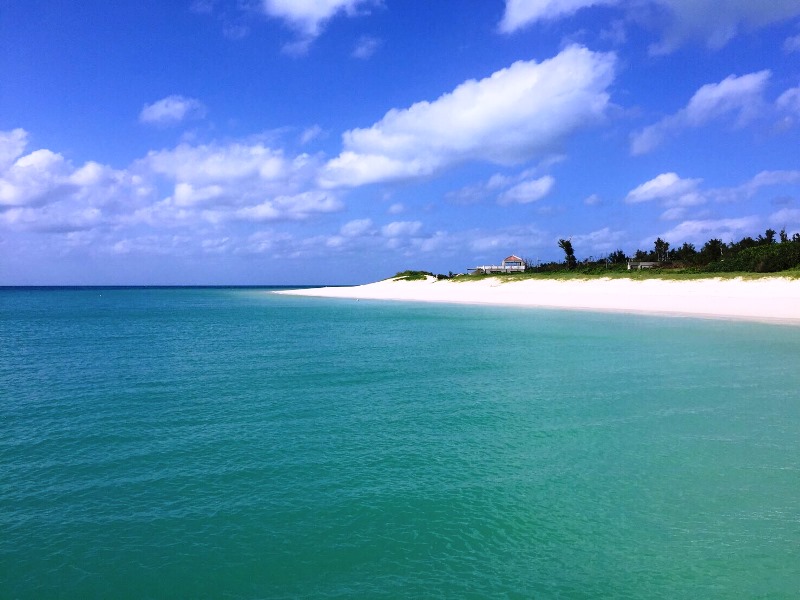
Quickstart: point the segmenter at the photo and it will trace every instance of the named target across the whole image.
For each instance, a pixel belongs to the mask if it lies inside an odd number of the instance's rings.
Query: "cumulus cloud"
[[[28,143],[28,133],[20,128],[9,131],[0,131],[0,169],[4,170],[13,164],[23,153]]]
[[[687,214],[694,211],[695,222],[702,222],[695,219],[703,214],[697,212],[697,207],[711,202],[720,203],[738,202],[752,198],[764,188],[779,186],[795,186],[800,184],[800,171],[791,170],[763,171],[736,187],[701,189],[702,179],[684,179],[672,172],[662,174],[636,187],[627,194],[625,202],[631,204],[654,202],[664,209],[661,215],[661,220],[677,220],[686,218]]]
[[[584,234],[572,235],[571,240],[575,248],[581,248],[584,253],[603,253],[613,251],[624,237],[624,232],[617,230],[613,230],[608,227]]]
[[[761,188],[779,186],[795,186],[800,184],[800,171],[796,170],[774,170],[770,171],[761,171],[749,180],[738,186],[730,188],[722,188],[710,191],[709,194],[716,200],[723,202],[736,202],[742,200],[751,198],[761,191]]]
[[[381,228],[381,233],[384,237],[391,238],[410,236],[416,235],[420,230],[423,224],[419,221],[396,221],[386,225]]]
[[[343,208],[342,202],[335,196],[328,192],[313,190],[290,196],[280,196],[253,206],[244,207],[236,211],[235,216],[240,219],[250,221],[304,220],[315,214],[335,212]]]
[[[370,58],[377,50],[380,47],[381,41],[375,37],[367,36],[363,36],[359,40],[352,53],[352,57],[364,60]]]
[[[109,209],[123,202],[134,202],[146,191],[143,182],[127,173],[91,161],[77,168],[59,153],[43,148],[27,152],[28,133],[21,129],[0,133],[0,212],[5,212],[4,224],[31,229],[53,230],[70,229],[68,223],[83,225],[98,218],[103,209]],[[80,215],[71,219],[70,214]],[[63,220],[63,225],[58,224],[59,219]]]
[[[302,133],[299,140],[301,145],[305,145],[318,138],[323,132],[322,128],[318,125],[313,125],[313,126],[306,128]]]
[[[199,100],[178,95],[172,95],[144,106],[139,115],[139,122],[146,124],[165,126],[175,125],[185,120],[203,118],[206,113],[206,108]]]
[[[364,219],[360,219],[352,220],[345,224],[340,229],[340,233],[342,236],[350,238],[355,237],[359,237],[372,230],[373,226],[371,219],[366,218]]]
[[[583,200],[584,204],[587,206],[596,206],[602,204],[602,198],[597,194],[592,194]]]
[[[776,105],[779,110],[794,118],[800,118],[800,86],[798,87],[790,88],[781,94],[776,101]]]
[[[258,179],[268,181],[284,177],[289,166],[282,151],[269,148],[260,143],[252,144],[236,142],[228,144],[205,144],[201,145],[181,144],[174,149],[149,152],[140,163],[152,172],[183,181],[194,183],[205,183],[223,180],[228,181],[247,179]]]
[[[784,42],[783,48],[787,53],[796,52],[800,52],[800,34],[787,38]]]
[[[747,191],[750,196],[763,187],[787,184],[800,184],[800,170],[776,170],[772,171],[761,171],[742,187]]]
[[[608,88],[614,77],[615,58],[613,54],[597,53],[572,45],[553,58],[542,62],[520,61],[479,81],[471,80],[431,102],[419,102],[406,109],[393,109],[370,128],[350,130],[343,135],[344,151],[326,165],[319,180],[323,186],[354,186],[383,181],[427,176],[453,165],[468,161],[486,161],[499,164],[516,164],[534,157],[551,153],[575,130],[602,119],[609,102]]]
[[[582,9],[593,6],[618,4],[620,0],[506,0],[505,10],[499,28],[502,33],[511,33],[538,21],[548,21],[568,17]]]
[[[551,237],[544,232],[532,226],[526,225],[517,225],[493,231],[472,230],[454,236],[460,243],[461,247],[466,247],[487,261],[499,261],[510,252],[524,253],[526,248],[547,246],[551,244]],[[498,252],[504,256],[497,258]]]
[[[665,10],[666,14],[661,41],[651,47],[651,53],[660,54],[672,52],[687,41],[696,40],[704,41],[709,48],[716,49],[723,47],[741,31],[753,30],[792,18],[800,15],[800,4],[795,0],[775,0],[768,2],[756,2],[749,0],[653,0],[653,3]],[[635,8],[635,0],[629,0],[630,4]]]
[[[465,186],[459,189],[447,192],[444,197],[448,202],[465,205],[477,203],[481,201],[514,183],[517,179],[512,177],[500,174],[495,174],[486,181]]]
[[[770,71],[766,70],[737,77],[733,74],[720,82],[704,85],[694,94],[686,107],[673,115],[668,116],[658,122],[631,135],[631,154],[640,155],[652,151],[668,137],[676,134],[685,129],[699,127],[714,119],[733,116],[736,126],[742,126],[760,114],[764,106],[763,93],[770,76]]]
[[[153,224],[185,225],[195,219],[215,224],[231,220],[243,220],[255,222],[308,219],[314,215],[338,211],[344,207],[341,199],[333,192],[314,189],[313,178],[318,166],[317,160],[306,154],[287,156],[283,150],[269,147],[262,143],[241,141],[222,144],[216,143],[193,145],[184,143],[172,149],[150,152],[132,167],[138,172],[167,185],[173,185],[172,194],[157,203],[138,211],[132,219]]]
[[[0,224],[8,229],[64,232],[92,228],[132,228],[144,225],[152,227],[194,227],[205,222],[216,226],[233,221],[259,222],[285,220],[305,220],[317,215],[343,210],[344,204],[335,192],[314,187],[314,176],[319,166],[318,161],[306,154],[290,157],[281,150],[268,147],[258,142],[234,142],[223,144],[180,145],[175,148],[151,152],[121,171],[91,160],[77,168],[62,155],[46,149],[26,150],[27,134],[23,129],[0,133]]]
[[[653,54],[670,53],[688,41],[698,40],[715,49],[724,46],[742,30],[753,30],[800,15],[800,4],[795,0],[773,0],[769,2],[755,2],[751,0],[506,0],[505,11],[499,26],[500,32],[511,33],[538,22],[543,22],[570,17],[580,10],[595,6],[618,6],[632,20],[654,25],[661,33],[661,39],[650,47]]]
[[[69,174],[71,170],[63,156],[46,149],[40,149],[18,158],[5,172],[0,179],[0,206],[20,206],[45,203],[55,194],[69,187]]]
[[[791,227],[796,228],[800,227],[800,209],[794,208],[784,208],[770,215],[769,219],[772,224],[779,227]]]
[[[676,220],[684,217],[690,208],[705,203],[708,199],[706,194],[702,193],[699,189],[702,179],[681,179],[674,171],[660,175],[636,187],[627,194],[625,202],[631,204],[636,204],[648,202],[656,202],[665,209],[661,216],[662,220]]]
[[[290,54],[302,54],[307,51],[311,42],[320,35],[326,23],[331,19],[340,14],[352,17],[363,13],[371,6],[380,4],[380,0],[260,0],[260,8],[265,15],[282,20],[300,35],[300,39],[285,46],[284,50]]]
[[[135,204],[146,192],[144,182],[124,171],[118,171],[95,162],[88,162],[77,168],[62,155],[47,149],[37,149],[27,153],[28,135],[22,128],[0,133],[0,224],[9,229],[50,232],[68,232],[93,227],[107,219],[107,213],[114,213],[123,204]]]
[[[555,185],[555,179],[550,175],[536,179],[522,182],[512,187],[501,194],[498,198],[498,203],[502,205],[517,204],[525,204],[535,202],[547,196]]]
[[[672,229],[661,234],[662,239],[701,244],[712,238],[722,239],[724,241],[737,239],[757,229],[760,224],[760,220],[756,215],[738,218],[695,220],[685,220]]]
[[[660,175],[636,187],[627,194],[625,201],[628,203],[638,203],[647,202],[655,200],[678,200],[687,196],[694,196],[699,185],[703,179],[683,179],[673,172],[660,174]]]

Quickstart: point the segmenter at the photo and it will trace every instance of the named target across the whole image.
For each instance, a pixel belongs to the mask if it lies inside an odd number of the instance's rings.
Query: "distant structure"
[[[523,259],[516,255],[512,255],[507,257],[503,260],[501,265],[483,265],[468,269],[469,274],[500,273],[524,272],[525,268],[525,264]]]
[[[655,261],[634,261],[628,260],[627,265],[627,270],[640,270],[653,268],[661,266],[664,263]]]

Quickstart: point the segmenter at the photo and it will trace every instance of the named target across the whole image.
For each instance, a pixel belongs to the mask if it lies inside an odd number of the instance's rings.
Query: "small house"
[[[506,270],[511,271],[520,270],[524,270],[524,260],[516,255],[512,255],[502,260],[502,267]]]
[[[662,262],[650,261],[636,261],[628,260],[627,265],[627,270],[638,270],[649,269],[659,267],[663,264]]]
[[[500,265],[483,265],[468,269],[468,272],[475,274],[484,273],[501,273],[524,272],[525,268],[525,260],[516,255],[512,255],[505,258]]]

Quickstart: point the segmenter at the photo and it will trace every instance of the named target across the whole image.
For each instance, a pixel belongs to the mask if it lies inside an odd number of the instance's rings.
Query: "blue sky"
[[[511,253],[543,261],[563,258],[556,240],[571,237],[578,258],[650,248],[659,235],[675,246],[720,238],[727,242],[771,228],[800,233],[800,0],[436,0],[150,0],[124,1],[11,0],[0,12],[0,285],[73,284],[245,284],[362,283],[408,268],[446,272],[498,261]]]

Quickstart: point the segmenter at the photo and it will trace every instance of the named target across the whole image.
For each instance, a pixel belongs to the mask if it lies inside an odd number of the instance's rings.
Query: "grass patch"
[[[407,270],[397,273],[388,279],[399,280],[414,281],[425,280],[429,276],[433,276],[433,274],[429,272],[425,271],[411,270]]]

